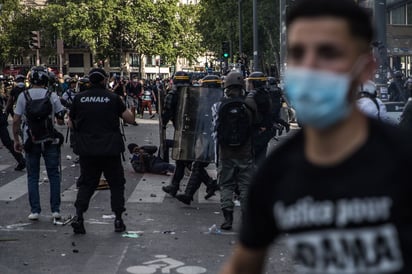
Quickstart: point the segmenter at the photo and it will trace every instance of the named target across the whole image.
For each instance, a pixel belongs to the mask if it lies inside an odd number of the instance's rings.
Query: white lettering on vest
[[[92,96],[90,97],[82,97],[80,100],[81,103],[91,103],[89,102],[96,103],[94,102],[101,103],[107,103],[111,100],[107,97],[96,96]]]

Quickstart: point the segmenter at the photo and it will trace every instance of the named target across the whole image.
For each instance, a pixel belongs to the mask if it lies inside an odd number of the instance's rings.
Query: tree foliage
[[[28,46],[31,30],[39,30],[41,34],[41,53],[46,55],[56,53],[56,39],[63,39],[67,48],[89,48],[96,59],[105,59],[123,50],[134,51],[141,55],[158,55],[173,62],[178,56],[194,61],[201,48],[201,37],[196,31],[195,27],[199,13],[195,5],[178,6],[179,0],[60,0],[49,0],[47,5],[39,9],[25,8],[19,5],[19,0],[5,0],[11,4],[4,5],[5,12],[17,11],[10,20],[5,20],[3,15],[0,19],[0,28],[8,30],[0,34],[1,63],[10,62],[12,53],[21,54],[29,52]]]
[[[217,58],[221,58],[221,45],[222,41],[230,41],[232,46],[232,51],[233,61],[236,62],[239,55],[239,29],[243,30],[242,31],[242,44],[243,54],[247,55],[247,60],[253,59],[253,2],[242,0],[228,0],[224,1],[214,0],[200,0],[201,11],[198,30],[204,38],[204,46],[217,54]],[[260,61],[260,67],[268,74],[272,74],[269,69],[272,64],[278,66],[279,38],[279,0],[257,0],[257,7],[258,29],[258,38]],[[239,2],[241,3],[242,24],[239,28]]]

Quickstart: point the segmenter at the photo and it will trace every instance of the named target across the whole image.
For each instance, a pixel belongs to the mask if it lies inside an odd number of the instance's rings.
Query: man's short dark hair
[[[312,18],[326,16],[333,16],[342,18],[348,22],[351,34],[355,37],[362,39],[369,44],[370,44],[374,36],[374,32],[371,21],[371,17],[367,10],[361,7],[352,0],[298,0],[295,4],[291,5],[286,18],[286,26],[289,27],[297,18]]]

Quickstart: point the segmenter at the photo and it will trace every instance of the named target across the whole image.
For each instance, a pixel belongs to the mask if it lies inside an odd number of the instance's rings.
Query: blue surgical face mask
[[[347,97],[352,80],[351,74],[335,73],[325,71],[302,68],[291,67],[286,70],[285,75],[285,93],[296,113],[299,123],[318,129],[324,129],[346,118],[350,112],[351,106],[348,101]]]
[[[19,82],[15,85],[19,88],[24,88],[25,87],[25,83],[21,82]]]

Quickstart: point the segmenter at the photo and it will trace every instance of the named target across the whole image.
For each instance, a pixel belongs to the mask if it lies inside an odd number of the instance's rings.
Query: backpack
[[[368,92],[361,92],[360,94],[360,98],[365,98],[365,97],[370,99],[375,105],[378,111],[378,115],[377,116],[378,120],[381,120],[380,113],[380,107],[378,102],[376,98],[376,95],[373,95]]]
[[[38,99],[32,99],[27,89],[26,91],[25,89],[24,94],[26,101],[25,113],[29,136],[34,144],[44,143],[55,139],[55,132],[52,117],[53,111],[53,107],[50,99],[51,97],[51,91],[48,90],[44,98]]]
[[[233,98],[224,98],[221,102],[218,112],[218,118],[216,131],[217,133],[217,139],[219,144],[228,147],[238,147],[243,145],[249,140],[251,135],[252,129],[250,118],[248,111],[248,107],[244,101],[245,97],[237,97]]]

